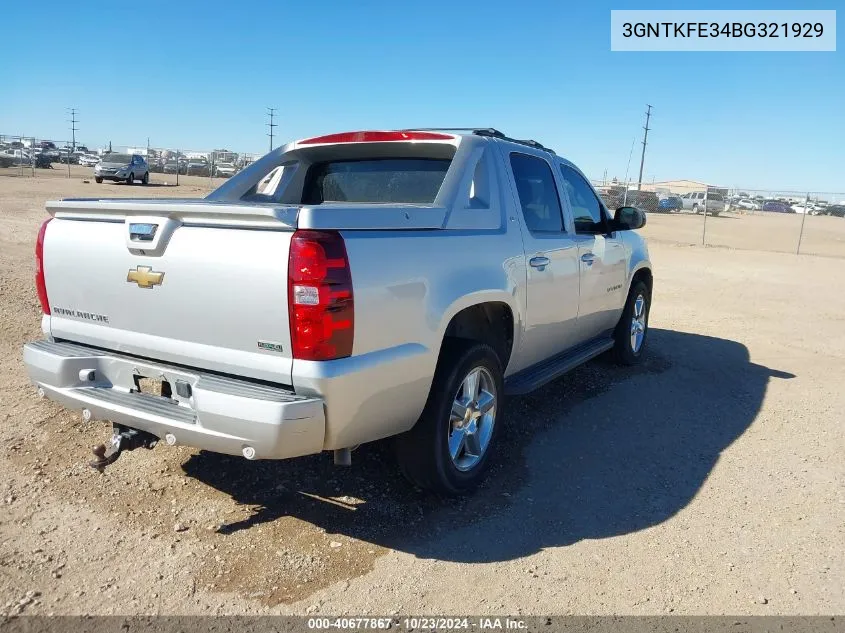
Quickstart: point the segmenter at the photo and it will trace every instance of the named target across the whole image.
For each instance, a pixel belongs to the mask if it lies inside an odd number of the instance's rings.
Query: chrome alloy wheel
[[[471,470],[480,462],[490,443],[496,416],[497,394],[496,384],[490,372],[485,367],[476,367],[464,378],[452,404],[448,435],[448,446],[451,459],[456,468],[461,471]]]
[[[630,330],[630,337],[631,349],[636,355],[640,350],[645,336],[646,326],[646,301],[643,295],[639,294],[636,299],[633,306],[633,311]]]

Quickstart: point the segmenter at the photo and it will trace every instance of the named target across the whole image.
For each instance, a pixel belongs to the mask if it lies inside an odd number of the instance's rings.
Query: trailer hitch
[[[140,447],[151,449],[155,447],[159,438],[148,432],[114,424],[113,432],[108,449],[104,443],[94,446],[92,450],[96,459],[88,464],[100,473],[104,472],[105,467],[115,462],[120,456],[123,451],[130,451]]]

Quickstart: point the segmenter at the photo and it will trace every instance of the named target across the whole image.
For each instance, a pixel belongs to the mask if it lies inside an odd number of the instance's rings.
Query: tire
[[[413,429],[395,438],[395,444],[400,470],[411,483],[426,490],[451,496],[467,493],[480,484],[488,470],[502,418],[503,390],[503,373],[499,358],[491,347],[485,344],[457,340],[447,342],[437,366],[429,396],[422,414]],[[465,418],[461,419],[453,413],[454,405],[466,404],[467,398],[463,393],[472,374],[476,376],[479,394]],[[491,407],[485,414],[481,407],[476,408],[479,400]],[[450,440],[457,450],[455,459],[450,451]],[[467,434],[463,429],[472,428],[474,432]],[[469,445],[465,442],[468,437],[472,438]]]
[[[132,185],[134,182],[134,173],[130,173],[126,180],[126,184],[128,185]]]
[[[98,184],[102,184],[103,180],[103,178],[101,177],[95,177],[95,182]]]
[[[614,332],[614,356],[618,363],[629,366],[638,364],[642,361],[648,338],[648,323],[651,301],[651,293],[645,283],[639,281],[632,284],[622,314]],[[634,320],[637,315],[637,325],[635,326]],[[643,302],[640,307],[639,300]],[[640,329],[636,334],[635,329]]]
[[[699,212],[699,208],[697,204],[694,204],[692,208],[693,213],[698,214]]]
[[[144,175],[141,182],[142,182],[142,185],[148,185],[149,183],[149,171],[146,171]]]

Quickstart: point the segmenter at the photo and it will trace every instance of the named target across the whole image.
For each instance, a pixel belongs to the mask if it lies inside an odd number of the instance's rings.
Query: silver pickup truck
[[[37,281],[45,339],[24,346],[24,363],[40,394],[81,412],[84,419],[112,422],[111,444],[97,447],[92,465],[101,470],[125,451],[163,441],[254,459],[281,459],[333,450],[336,463],[348,464],[357,445],[393,436],[400,469],[416,485],[447,494],[462,493],[480,482],[495,450],[506,395],[527,393],[609,349],[622,364],[638,363],[646,345],[653,278],[646,243],[634,230],[645,225],[645,213],[631,206],[609,212],[578,168],[536,142],[511,139],[494,129],[378,131],[343,133],[296,141],[269,153],[203,199],[73,199],[50,202],[36,243]]]

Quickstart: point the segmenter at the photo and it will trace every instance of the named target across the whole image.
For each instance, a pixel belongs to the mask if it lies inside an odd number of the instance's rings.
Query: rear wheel
[[[134,181],[134,173],[130,173],[126,180],[126,184],[128,185],[132,185]]]
[[[638,280],[632,285],[621,317],[614,332],[614,354],[617,361],[625,365],[634,365],[641,362],[646,345],[648,332],[648,320],[650,308],[651,294],[646,284]]]
[[[103,180],[103,178],[101,177],[95,177],[95,182],[98,184],[102,184]]]
[[[697,214],[699,213],[699,208],[697,204],[694,204],[692,207],[692,211]]]
[[[426,405],[420,418],[412,429],[396,438],[396,448],[400,469],[411,482],[424,489],[448,495],[456,495],[470,491],[481,482],[489,466],[501,416],[503,385],[501,364],[494,350],[486,344],[457,341],[448,344],[441,356]]]

